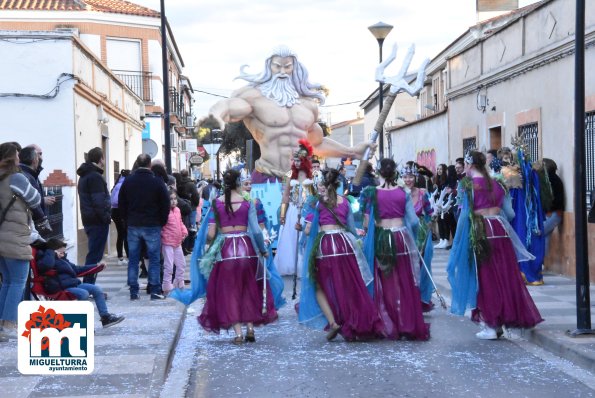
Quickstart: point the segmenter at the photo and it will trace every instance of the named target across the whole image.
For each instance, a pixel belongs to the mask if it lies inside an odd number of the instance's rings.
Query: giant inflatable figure
[[[230,98],[217,103],[209,110],[209,116],[215,119],[223,130],[227,122],[243,121],[260,147],[262,156],[255,163],[256,172],[251,175],[255,184],[282,178],[291,168],[292,153],[297,150],[299,139],[307,139],[313,147],[314,154],[325,157],[347,157],[361,159],[367,148],[374,149],[376,145],[366,142],[351,148],[325,137],[318,123],[318,105],[324,103],[325,98],[320,85],[309,82],[307,69],[297,60],[297,55],[284,45],[274,50],[272,55],[265,61],[265,69],[262,73],[253,75],[243,72],[247,65],[241,66],[241,74],[236,79],[246,80],[250,84],[233,92]]]

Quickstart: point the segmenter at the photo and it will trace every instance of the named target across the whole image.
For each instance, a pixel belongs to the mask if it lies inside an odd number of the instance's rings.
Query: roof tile
[[[156,17],[160,16],[160,12],[123,0],[0,0],[0,10],[46,11],[91,11],[109,13]]]

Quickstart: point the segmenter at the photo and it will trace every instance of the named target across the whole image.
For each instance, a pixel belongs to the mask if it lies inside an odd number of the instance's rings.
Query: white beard
[[[299,102],[299,95],[292,82],[290,77],[284,78],[279,78],[279,74],[276,74],[268,81],[259,85],[258,87],[264,97],[268,98],[276,102],[279,106],[286,107],[290,107]]]

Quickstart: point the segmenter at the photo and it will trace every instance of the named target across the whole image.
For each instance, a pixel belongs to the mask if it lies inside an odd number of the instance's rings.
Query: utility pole
[[[163,110],[164,114],[164,143],[165,149],[164,160],[168,174],[172,173],[171,154],[170,121],[169,85],[169,74],[167,50],[167,23],[165,13],[164,0],[160,0],[161,33],[162,43],[162,68],[163,96],[164,106]]]

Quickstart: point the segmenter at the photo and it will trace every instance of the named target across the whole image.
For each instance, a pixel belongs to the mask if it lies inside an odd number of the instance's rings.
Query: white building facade
[[[129,168],[133,159],[131,155],[142,151],[143,101],[122,82],[71,32],[0,31],[0,54],[5,55],[0,65],[0,75],[5,76],[0,101],[0,111],[3,121],[0,125],[0,138],[1,142],[16,141],[23,146],[37,144],[43,149],[44,167],[39,179],[50,192],[61,193],[62,234],[68,243],[71,258],[80,260],[86,253],[86,239],[79,213],[78,196],[76,192],[77,168],[84,160],[84,154],[94,147],[102,147],[106,157],[106,169],[104,175],[110,189],[120,169]]]

